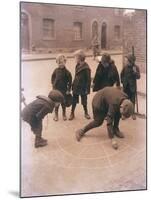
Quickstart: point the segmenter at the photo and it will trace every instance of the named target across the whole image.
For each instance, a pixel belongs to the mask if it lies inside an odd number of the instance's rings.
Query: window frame
[[[121,26],[119,25],[114,25],[114,36],[115,40],[120,40],[121,38]],[[118,26],[118,33],[117,31],[116,27],[117,28]]]
[[[99,24],[97,20],[95,19],[94,19],[91,24],[91,38],[95,37],[94,36],[93,31],[93,26],[95,22],[97,25],[97,35],[99,38]]]
[[[56,29],[55,20],[53,18],[45,17],[42,19],[42,36],[43,40],[55,40],[56,38]],[[48,26],[47,28],[44,26],[44,20],[48,20],[49,22],[49,20],[54,24],[52,26],[54,27],[52,29]],[[48,30],[49,34],[51,31],[55,32],[53,34],[53,38],[50,33],[50,36],[48,33],[48,36],[45,36],[44,33],[44,29],[49,29]]]
[[[79,21],[75,21],[74,23],[73,21],[73,29],[74,35],[73,38],[74,36],[73,40],[76,41],[82,41],[83,39],[83,23]],[[80,26],[82,27],[78,26],[81,28],[80,33],[81,31],[80,35],[81,37],[80,38],[76,38],[75,34],[75,30],[76,24],[82,25]]]

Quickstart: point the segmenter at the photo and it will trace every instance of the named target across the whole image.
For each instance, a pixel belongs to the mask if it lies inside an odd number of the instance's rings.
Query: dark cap
[[[108,53],[104,53],[102,56],[101,61],[103,63],[109,63],[111,60],[111,58],[109,54]]]
[[[64,97],[62,93],[60,91],[56,90],[52,90],[52,92],[51,90],[48,96],[52,101],[57,102],[64,103]]]
[[[134,108],[133,104],[130,100],[126,99],[124,100],[123,100],[122,104],[123,110],[121,114],[126,118],[128,118],[133,114]]]
[[[79,50],[78,50],[74,52],[74,56],[78,57],[81,61],[84,61],[86,57],[86,56],[85,52],[81,49]]]

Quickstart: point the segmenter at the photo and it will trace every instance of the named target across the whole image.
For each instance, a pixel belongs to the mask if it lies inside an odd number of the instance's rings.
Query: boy
[[[119,87],[120,87],[120,81],[118,71],[116,66],[111,58],[109,54],[105,53],[102,55],[101,62],[100,61],[99,64],[97,68],[93,82],[93,90],[94,92],[104,88],[105,87],[109,86],[113,86],[116,82],[116,86]]]
[[[127,94],[129,98],[132,102],[134,105],[135,108],[135,99],[137,90],[136,85],[136,80],[139,79],[140,79],[140,73],[139,68],[136,64],[135,66],[135,60],[136,60],[135,56],[134,56],[130,54],[131,55],[126,56],[126,64],[122,70],[121,73],[121,81],[123,85],[123,91]],[[133,112],[132,119],[135,120],[136,120],[136,117],[134,111]]]
[[[98,37],[99,36],[95,35],[92,40],[91,44],[92,44],[93,53],[93,57],[94,61],[97,55],[98,57],[100,55],[99,48],[99,44]]]
[[[53,73],[51,78],[51,82],[53,87],[53,89],[59,90],[63,95],[66,101],[66,95],[70,93],[72,81],[72,77],[70,72],[69,72],[65,66],[66,62],[66,57],[64,55],[60,54],[61,55],[58,55],[56,59],[56,63],[58,64],[58,68],[55,69]],[[67,120],[66,113],[66,108],[65,103],[64,103],[61,104],[63,113],[63,119],[64,121]],[[57,121],[58,121],[58,111],[59,107],[55,107],[55,115],[54,120]]]
[[[80,141],[83,136],[84,136],[86,132],[94,128],[98,127],[102,125],[105,118],[107,117],[107,125],[108,135],[111,140],[112,146],[114,149],[118,149],[118,145],[115,139],[115,136],[122,138],[125,136],[120,132],[119,128],[119,124],[120,118],[125,119],[130,117],[133,111],[133,105],[131,101],[127,99],[127,95],[117,88],[111,87],[106,87],[103,89],[98,91],[95,95],[92,102],[93,114],[93,116],[94,120],[87,125],[82,129],[78,130],[76,133],[76,137],[77,141]]]
[[[91,76],[91,71],[89,66],[85,61],[85,53],[81,50],[77,50],[79,51],[76,51],[74,55],[75,55],[75,59],[77,64],[76,63],[75,72],[75,77],[72,85],[73,97],[72,107],[70,116],[69,120],[73,120],[75,118],[74,111],[75,113],[76,104],[79,103],[79,96],[81,96],[81,103],[82,103],[86,119],[90,119],[90,117],[88,113],[87,104],[87,96],[90,92]]]
[[[64,98],[61,92],[60,92],[56,90],[52,90],[47,97],[40,95],[36,97],[38,98],[26,106],[23,110],[21,115],[22,115],[23,120],[30,124],[32,132],[35,134],[35,148],[42,147],[47,145],[47,140],[43,139],[42,136],[42,121],[45,116],[49,113],[52,113],[54,107],[58,106],[59,104],[64,102]]]

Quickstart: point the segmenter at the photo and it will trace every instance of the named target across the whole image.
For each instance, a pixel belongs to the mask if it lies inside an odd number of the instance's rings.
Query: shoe
[[[91,119],[90,115],[89,114],[85,114],[85,118],[87,119]]]
[[[79,142],[84,135],[84,131],[81,129],[80,129],[76,131],[76,138],[78,142]]]
[[[116,151],[118,148],[118,144],[114,138],[111,140],[112,146]]]
[[[69,118],[69,120],[73,120],[75,117],[73,113],[72,112]]]
[[[136,120],[136,115],[134,113],[132,116],[133,121],[134,120]]]
[[[42,147],[46,146],[47,144],[47,140],[42,138],[36,138],[35,141],[35,148]]]
[[[115,128],[114,131],[115,135],[120,138],[124,138],[124,134],[118,129],[120,128]]]
[[[55,115],[53,119],[54,121],[58,121],[59,119],[58,120],[58,115]]]
[[[66,115],[63,115],[63,120],[66,121],[67,119]]]

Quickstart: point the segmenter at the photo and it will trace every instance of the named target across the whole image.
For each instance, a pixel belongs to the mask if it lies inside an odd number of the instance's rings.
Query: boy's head
[[[136,57],[134,55],[130,54],[126,56],[125,56],[127,60],[127,64],[134,64],[136,60]]]
[[[59,54],[56,58],[56,63],[60,66],[65,66],[67,60],[65,56],[63,54]]]
[[[104,53],[101,58],[101,62],[104,67],[108,67],[111,61],[111,58],[109,54],[108,53]]]
[[[86,56],[83,50],[78,50],[76,51],[75,51],[74,55],[77,63],[80,63],[85,61],[85,58]]]
[[[133,104],[130,100],[126,99],[124,100],[123,100],[122,104],[120,106],[120,111],[122,118],[121,116],[122,120],[126,120],[124,119],[128,118],[133,114],[134,108]]]
[[[56,90],[52,90],[52,92],[51,90],[48,96],[55,104],[56,106],[60,104],[60,103],[64,103],[64,97],[62,93],[60,91]]]

